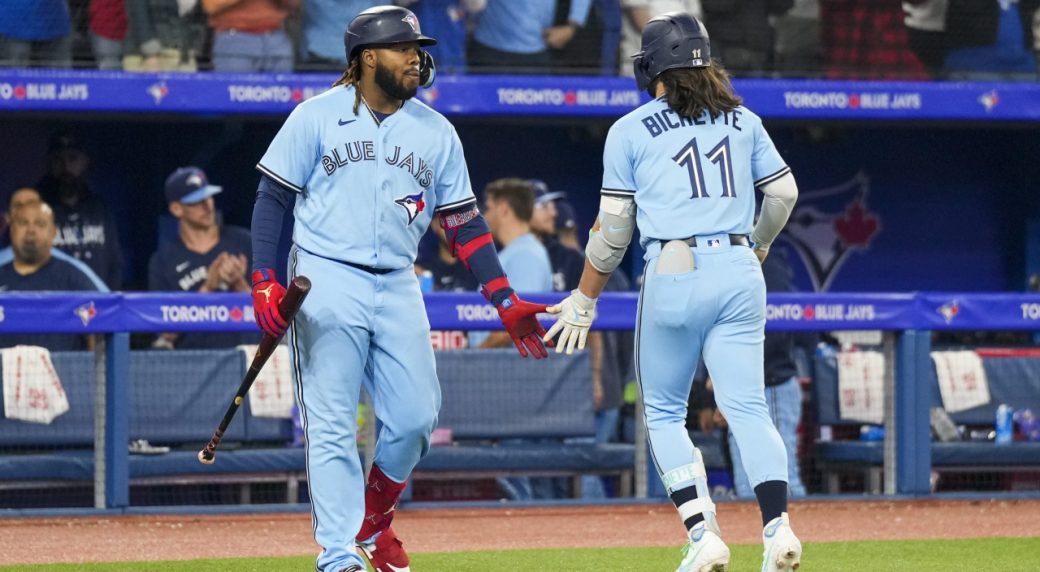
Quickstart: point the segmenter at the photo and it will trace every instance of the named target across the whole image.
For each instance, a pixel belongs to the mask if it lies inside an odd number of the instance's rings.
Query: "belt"
[[[751,244],[748,235],[738,234],[731,234],[727,236],[729,237],[730,245],[750,247]],[[697,240],[695,236],[683,239],[674,239],[684,242],[692,247],[697,247]],[[655,239],[662,243],[668,242],[671,240]]]
[[[343,260],[339,260],[339,262],[374,275],[384,275],[394,271],[396,269],[382,268],[376,268]]]
[[[384,275],[397,270],[390,268],[378,268],[326,256],[312,252],[296,244],[295,247],[314,256],[342,264],[376,275]]]

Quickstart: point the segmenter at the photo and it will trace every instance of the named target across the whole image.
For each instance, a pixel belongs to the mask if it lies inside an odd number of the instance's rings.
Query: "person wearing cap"
[[[250,292],[251,286],[246,275],[251,261],[251,236],[245,228],[218,224],[213,196],[221,192],[222,187],[209,184],[206,174],[198,167],[182,167],[173,172],[165,181],[165,195],[170,213],[178,220],[178,236],[160,247],[152,256],[149,263],[149,290],[184,292]],[[163,348],[200,348],[229,347],[244,343],[255,343],[255,334],[231,333],[184,333],[179,335],[164,332],[154,345]]]
[[[36,186],[43,200],[52,207],[57,230],[54,246],[82,261],[98,275],[111,290],[119,290],[123,284],[123,256],[116,224],[108,205],[94,193],[87,181],[90,160],[73,136],[66,132],[59,132],[51,137],[49,142],[47,172]]]
[[[576,288],[584,266],[584,256],[579,248],[565,246],[558,238],[558,205],[566,195],[560,191],[551,191],[545,182],[537,179],[530,179],[530,183],[534,189],[535,201],[530,223],[531,231],[541,240],[548,254],[552,270],[553,291],[568,292]]]

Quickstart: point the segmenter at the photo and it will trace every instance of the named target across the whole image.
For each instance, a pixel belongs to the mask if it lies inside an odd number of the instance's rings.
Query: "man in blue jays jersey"
[[[545,338],[561,333],[556,351],[582,349],[595,314],[596,300],[613,270],[618,266],[638,225],[646,262],[636,333],[636,369],[643,396],[651,452],[661,478],[690,534],[679,572],[725,571],[729,562],[729,549],[721,539],[707,485],[704,462],[684,427],[693,373],[702,354],[713,379],[716,399],[740,448],[745,469],[758,500],[763,518],[764,572],[791,571],[800,565],[801,545],[791,529],[787,509],[787,461],[783,443],[770,418],[764,396],[763,349],[765,317],[765,288],[760,264],[788,218],[798,195],[794,179],[757,117],[734,94],[727,73],[711,59],[707,30],[689,14],[673,12],[652,19],[643,30],[641,51],[635,55],[634,70],[639,87],[656,98],[617,121],[606,136],[600,213],[586,248],[586,264],[579,286],[560,304],[548,310],[560,316]],[[753,225],[756,187],[765,194],[759,220]]]
[[[535,315],[546,307],[519,300],[502,271],[488,227],[478,211],[458,135],[444,117],[413,98],[419,86],[433,83],[433,59],[421,48],[436,42],[421,34],[418,19],[405,8],[386,6],[363,11],[350,22],[345,37],[348,69],[332,89],[299,105],[290,115],[257,166],[262,176],[253,215],[253,299],[257,322],[266,333],[277,335],[289,327],[277,307],[285,291],[275,278],[275,253],[283,218],[291,205],[295,218],[289,275],[308,275],[314,287],[291,325],[289,339],[305,436],[314,536],[322,548],[315,567],[320,572],[361,571],[364,565],[355,548],[355,540],[374,568],[382,572],[409,570],[409,559],[390,524],[410,472],[428,450],[440,403],[429,325],[413,264],[419,240],[437,215],[451,249],[478,279],[522,356],[547,357]],[[374,400],[376,416],[382,424],[367,487],[356,447],[356,411],[362,383]]]

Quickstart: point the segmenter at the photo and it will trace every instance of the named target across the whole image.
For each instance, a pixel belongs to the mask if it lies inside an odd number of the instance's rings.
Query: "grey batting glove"
[[[546,311],[551,314],[556,314],[560,316],[543,337],[543,341],[547,342],[560,333],[560,337],[556,345],[556,353],[566,352],[570,356],[576,349],[580,351],[585,348],[588,333],[592,323],[596,316],[595,309],[597,298],[591,298],[585,295],[576,288],[572,293],[559,304],[548,307]]]

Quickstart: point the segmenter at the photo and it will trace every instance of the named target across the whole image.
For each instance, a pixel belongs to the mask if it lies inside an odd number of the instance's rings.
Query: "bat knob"
[[[205,449],[199,452],[197,456],[200,463],[205,464],[213,464],[215,461],[215,455],[207,450]]]

